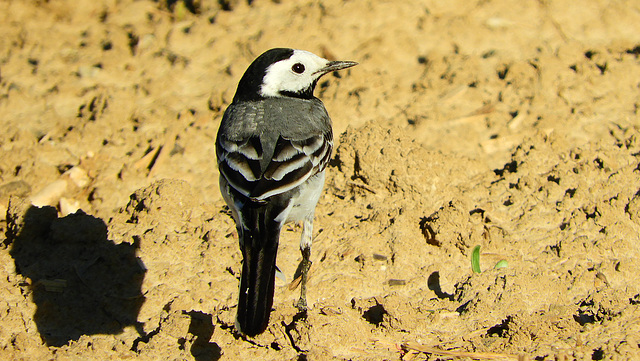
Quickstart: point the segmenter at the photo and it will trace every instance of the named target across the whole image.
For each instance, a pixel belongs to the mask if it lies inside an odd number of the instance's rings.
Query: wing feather
[[[301,100],[288,100],[280,99],[276,102],[250,103],[237,104],[229,108],[225,114],[217,137],[216,150],[220,172],[231,187],[241,194],[255,201],[263,201],[268,198],[294,189],[316,174],[323,171],[329,162],[333,145],[330,121],[320,100],[304,103],[310,107],[303,112],[305,120],[288,120],[283,110],[294,104],[299,107]],[[278,128],[267,124],[266,119],[275,119],[280,118],[285,122]],[[309,124],[308,133],[305,133],[303,124]]]
[[[271,160],[263,172],[260,168],[261,152],[257,151],[252,143],[247,141],[235,142],[227,140],[221,142],[218,158],[219,165],[221,172],[231,186],[240,193],[255,200],[264,200],[274,195],[286,192],[298,186],[325,168],[331,153],[332,143],[323,133],[301,140],[291,140],[280,136],[276,144]]]

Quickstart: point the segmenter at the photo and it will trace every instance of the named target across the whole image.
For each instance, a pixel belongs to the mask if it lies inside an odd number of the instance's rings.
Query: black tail
[[[240,284],[236,324],[240,332],[248,336],[254,336],[261,333],[267,328],[273,301],[276,264],[276,258],[279,240],[280,224],[273,220],[268,209],[261,208],[252,210],[247,220],[252,220],[246,225],[254,225],[253,229],[245,229],[240,233],[243,258],[243,264]]]

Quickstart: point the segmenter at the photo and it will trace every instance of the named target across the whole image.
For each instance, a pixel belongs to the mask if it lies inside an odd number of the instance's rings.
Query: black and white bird
[[[326,167],[331,156],[333,141],[331,121],[323,104],[313,93],[319,78],[328,73],[353,66],[358,63],[349,61],[330,61],[306,51],[282,48],[275,48],[267,51],[254,60],[242,77],[232,102],[225,112],[217,135],[216,146],[217,160],[220,172],[220,190],[233,215],[237,227],[243,260],[235,328],[247,336],[254,336],[263,332],[267,327],[273,302],[276,261],[280,232],[285,222],[302,220],[303,226],[300,247],[302,255],[301,295],[297,305],[300,310],[306,310],[306,289],[307,273],[310,266],[310,253],[314,212],[324,184]]]

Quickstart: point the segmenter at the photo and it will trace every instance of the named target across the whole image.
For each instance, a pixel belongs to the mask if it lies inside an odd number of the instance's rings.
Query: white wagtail
[[[245,335],[254,336],[263,332],[267,327],[273,302],[277,252],[280,231],[285,223],[291,221],[304,221],[300,245],[302,256],[301,294],[297,307],[302,311],[306,310],[306,284],[309,267],[314,212],[324,184],[326,167],[331,156],[333,141],[331,121],[323,104],[313,93],[318,80],[324,74],[353,66],[358,63],[347,61],[329,61],[307,51],[281,48],[267,51],[254,60],[241,79],[232,102],[225,112],[217,135],[216,146],[217,160],[220,172],[220,190],[233,215],[237,227],[243,259],[236,322],[236,328]]]

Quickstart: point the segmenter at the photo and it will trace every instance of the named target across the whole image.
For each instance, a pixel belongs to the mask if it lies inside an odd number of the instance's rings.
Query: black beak
[[[358,64],[357,62],[349,61],[331,61],[326,64],[326,66],[320,69],[313,74],[318,74],[322,75],[330,72],[339,70],[347,68],[354,66]]]

